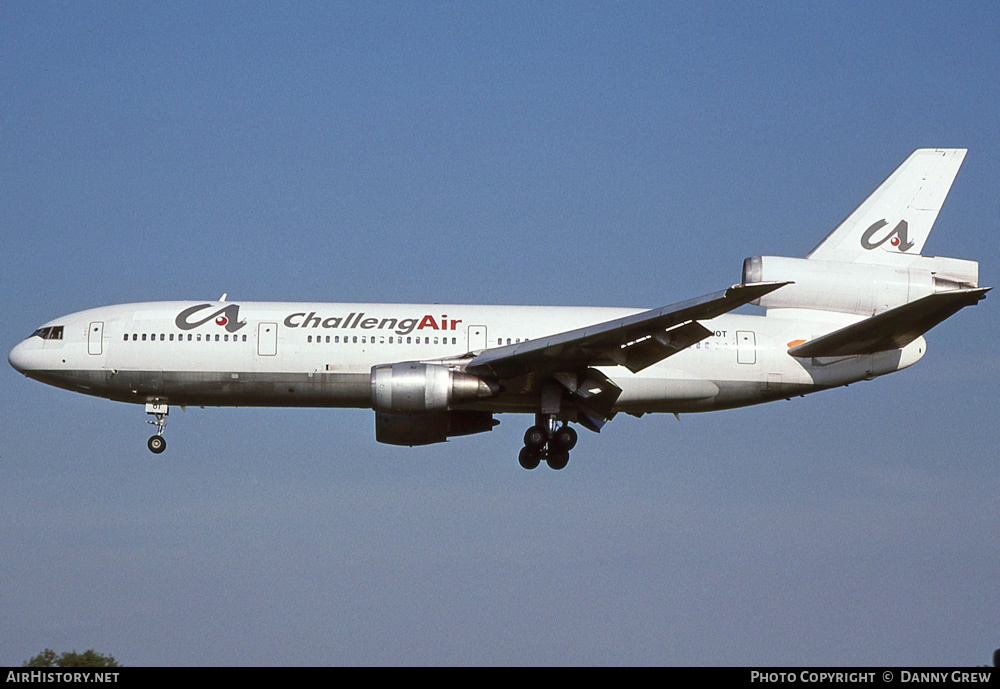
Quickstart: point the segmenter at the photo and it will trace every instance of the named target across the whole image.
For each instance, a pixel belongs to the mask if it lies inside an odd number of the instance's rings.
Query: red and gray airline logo
[[[875,235],[889,224],[884,218],[872,224],[863,234],[860,241],[862,247],[868,250],[873,250],[888,242],[900,252],[906,252],[915,245],[908,238],[908,223],[902,219],[890,232],[880,235],[877,239]]]
[[[239,321],[239,305],[231,304],[217,310],[197,320],[194,319],[195,315],[213,307],[212,303],[206,303],[191,307],[179,313],[175,319],[175,326],[182,330],[191,330],[214,320],[215,325],[225,328],[228,332],[233,333],[246,326],[246,320]]]

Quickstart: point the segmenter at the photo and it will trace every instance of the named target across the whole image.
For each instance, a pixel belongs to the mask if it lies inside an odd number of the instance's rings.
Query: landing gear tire
[[[166,441],[162,436],[154,435],[148,439],[147,446],[150,451],[155,454],[161,454],[166,448]]]
[[[569,459],[569,452],[557,452],[549,455],[547,459],[547,462],[550,468],[554,470],[562,470],[567,466]]]
[[[561,470],[568,465],[570,451],[577,445],[578,433],[565,421],[557,428],[556,414],[539,413],[535,415],[535,424],[524,433],[524,447],[520,452],[518,460],[524,469],[534,469],[544,460],[552,470]]]
[[[549,440],[549,436],[547,430],[539,426],[532,426],[525,432],[524,439],[524,444],[526,448],[530,448],[536,450],[541,450]]]
[[[533,470],[539,466],[541,459],[539,452],[528,447],[524,447],[520,452],[518,458],[519,463],[525,470]]]
[[[555,445],[563,452],[567,453],[574,448],[578,440],[577,431],[568,425],[564,425],[554,432],[552,440]]]
[[[157,427],[157,433],[147,441],[147,446],[150,451],[155,454],[161,454],[166,448],[166,441],[163,435],[167,422],[167,416],[169,412],[169,406],[158,400],[146,401],[145,408],[147,415],[153,416],[155,420],[145,422]]]

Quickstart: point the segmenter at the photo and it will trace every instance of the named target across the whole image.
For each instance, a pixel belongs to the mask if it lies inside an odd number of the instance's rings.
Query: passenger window
[[[201,334],[198,334],[196,338],[196,341],[200,342],[202,337]]]
[[[134,333],[133,335],[132,333],[132,341],[137,341],[138,336],[139,335]]]
[[[147,339],[147,334],[143,333],[142,336],[142,341],[146,341]]]

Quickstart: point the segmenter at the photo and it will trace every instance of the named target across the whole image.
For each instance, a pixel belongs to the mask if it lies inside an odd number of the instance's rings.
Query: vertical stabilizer
[[[851,214],[806,257],[819,260],[905,266],[911,262],[910,256],[919,256],[966,154],[967,149],[918,149],[908,158]]]

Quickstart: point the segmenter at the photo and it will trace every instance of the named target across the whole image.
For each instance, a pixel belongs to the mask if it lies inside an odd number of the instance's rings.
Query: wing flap
[[[908,303],[789,349],[788,354],[800,358],[849,356],[901,349],[963,308],[978,303],[991,288],[970,288],[932,294],[912,302]]]
[[[689,321],[668,330],[659,331],[635,341],[623,344],[617,352],[612,349],[611,356],[614,361],[635,373],[668,357],[708,337],[713,332],[696,321]]]

